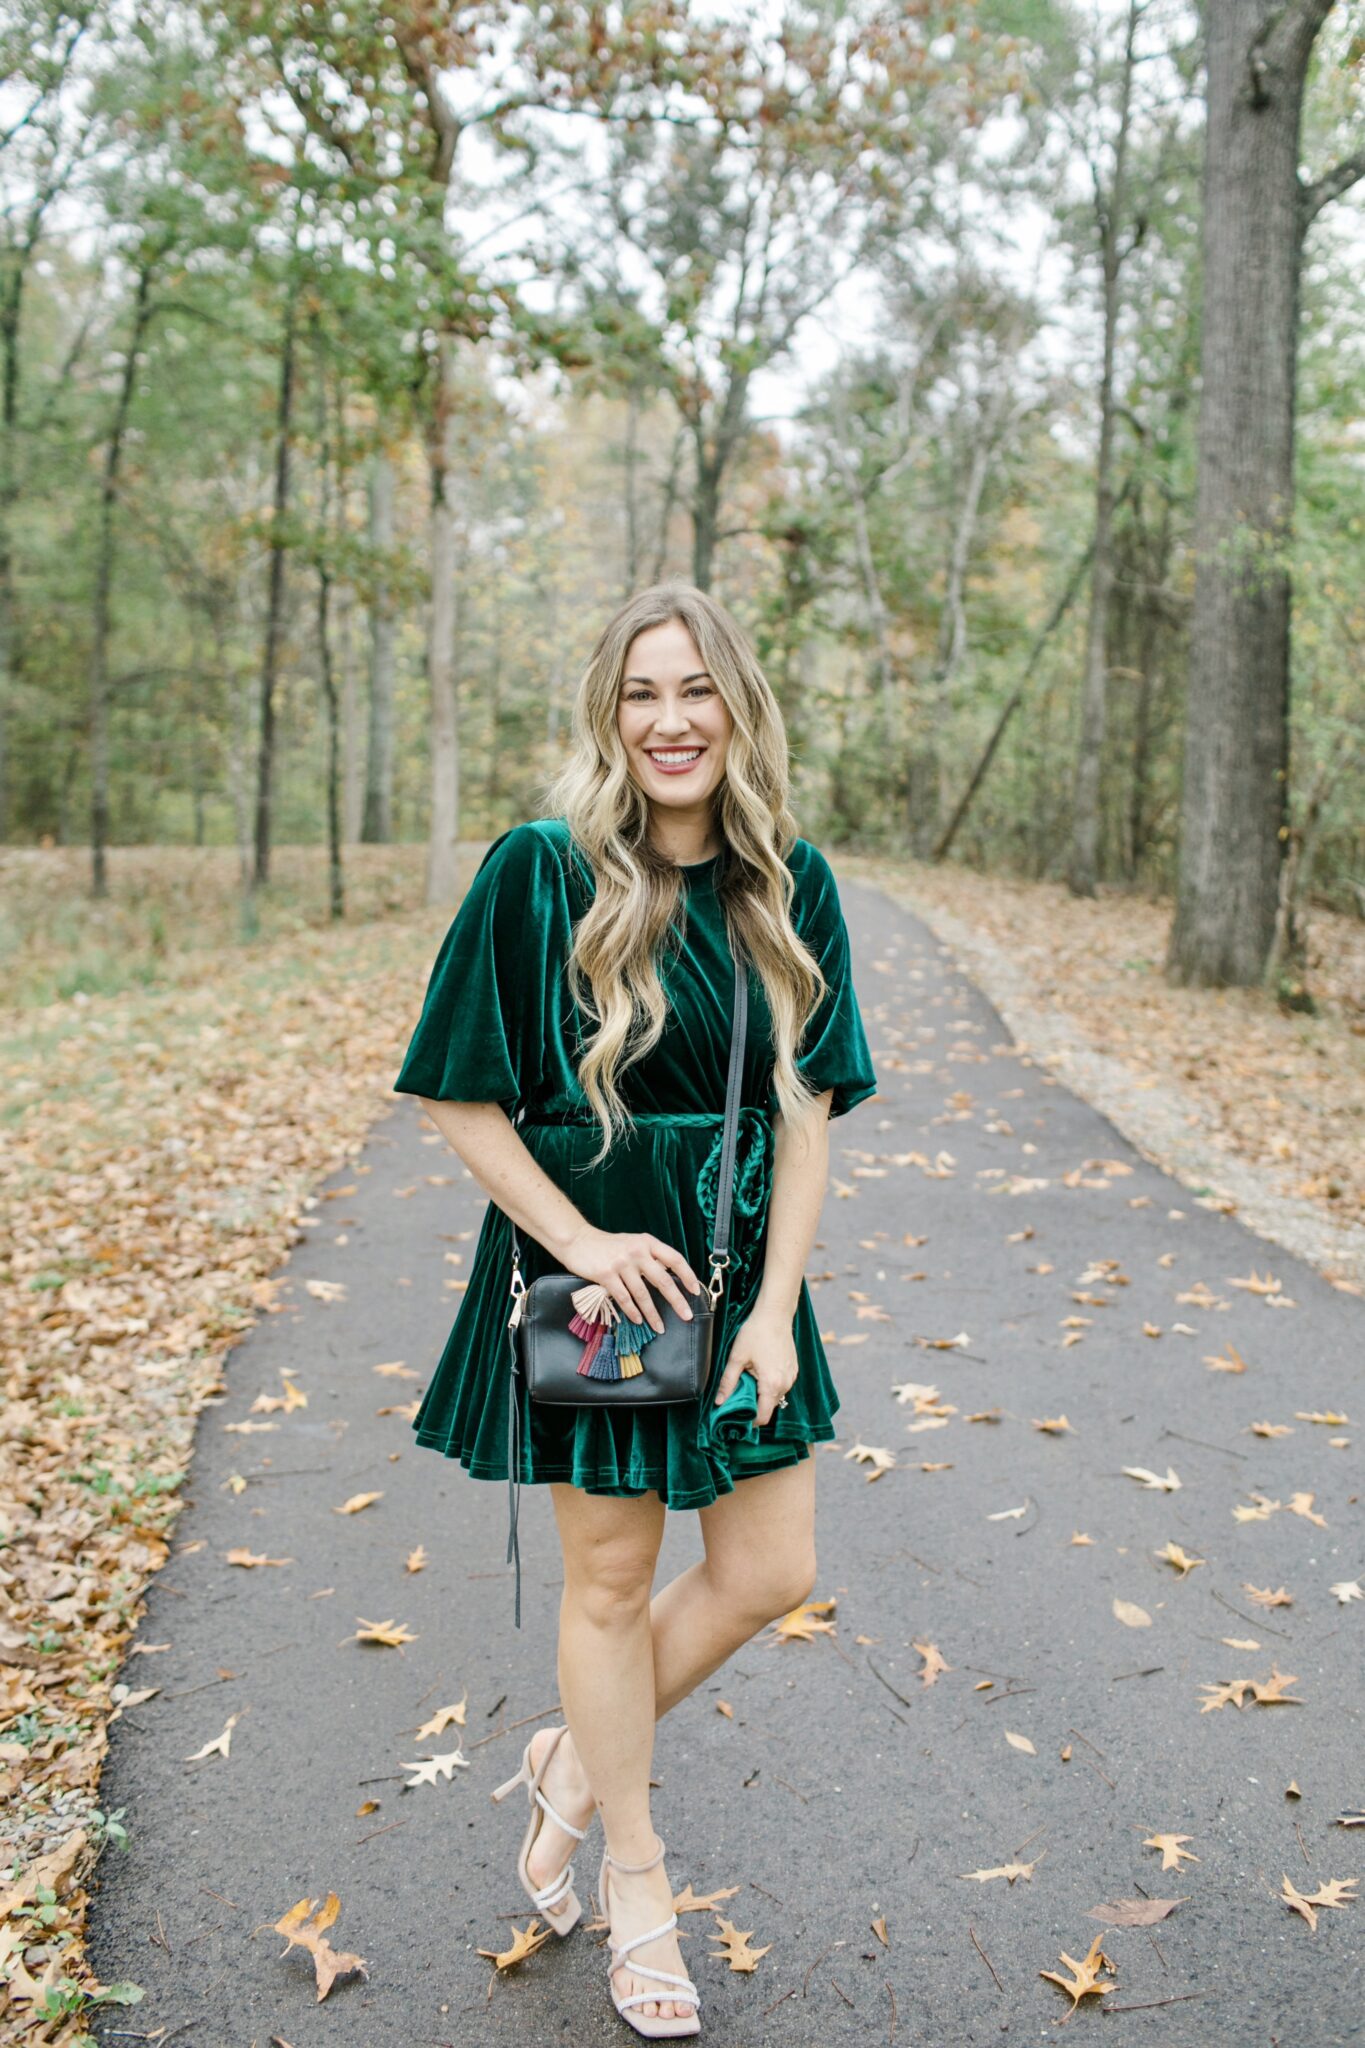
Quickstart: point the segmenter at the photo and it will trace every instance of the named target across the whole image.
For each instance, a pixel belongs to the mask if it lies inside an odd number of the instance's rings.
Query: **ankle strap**
[[[654,1854],[644,1862],[630,1863],[624,1862],[614,1856],[609,1850],[604,1848],[604,1860],[615,1869],[628,1873],[638,1873],[652,1868],[661,1861],[665,1853],[665,1844],[656,1834],[657,1848]]]

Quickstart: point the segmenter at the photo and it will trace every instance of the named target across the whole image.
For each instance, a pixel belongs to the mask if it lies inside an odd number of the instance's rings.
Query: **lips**
[[[704,746],[693,749],[645,750],[657,770],[666,774],[682,774],[695,766],[705,751]],[[679,759],[660,758],[669,754],[685,756]]]

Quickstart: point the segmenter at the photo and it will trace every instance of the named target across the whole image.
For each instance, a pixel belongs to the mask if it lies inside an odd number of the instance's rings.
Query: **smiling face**
[[[637,634],[628,651],[618,701],[618,728],[634,777],[665,829],[659,844],[680,859],[705,857],[711,834],[714,796],[723,778],[726,753],[733,726],[731,715],[687,627],[676,617]]]

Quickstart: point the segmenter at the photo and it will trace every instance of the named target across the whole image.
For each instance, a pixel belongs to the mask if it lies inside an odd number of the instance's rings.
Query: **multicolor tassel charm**
[[[631,1378],[644,1371],[639,1352],[658,1334],[652,1327],[625,1320],[606,1289],[595,1283],[573,1291],[571,1298],[576,1310],[568,1325],[572,1333],[585,1339],[584,1351],[576,1370],[580,1375],[600,1380],[618,1380]]]
[[[614,1352],[619,1364],[619,1376],[625,1380],[644,1372],[640,1354],[646,1344],[652,1341],[659,1334],[649,1324],[638,1324],[621,1317],[613,1331],[612,1338]]]

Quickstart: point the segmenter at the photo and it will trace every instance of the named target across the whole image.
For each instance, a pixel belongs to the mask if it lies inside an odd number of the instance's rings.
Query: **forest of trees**
[[[609,609],[641,584],[676,574],[715,591],[750,629],[789,722],[801,828],[824,843],[1169,895],[1174,982],[1288,985],[1309,899],[1365,914],[1365,495],[1365,178],[1361,78],[1365,8],[1336,0],[820,0],[734,5],[289,0],[5,0],[0,117],[0,843],[90,847],[92,889],[110,888],[108,849],[155,842],[238,847],[245,890],[268,887],[272,843],[328,848],[332,914],[344,915],[347,845],[425,839],[429,902],[454,898],[457,846],[532,814],[560,752],[578,668]]]

